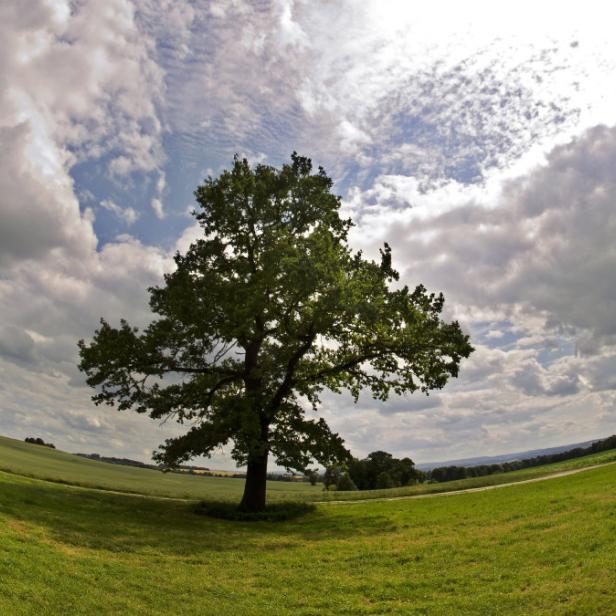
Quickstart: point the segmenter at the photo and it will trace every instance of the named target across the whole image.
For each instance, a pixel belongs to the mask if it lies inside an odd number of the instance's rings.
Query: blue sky
[[[345,211],[355,221],[352,244],[373,256],[387,240],[405,282],[445,292],[449,317],[459,318],[478,350],[462,368],[461,378],[427,399],[416,395],[379,404],[363,396],[356,406],[347,397],[325,396],[322,413],[359,456],[380,448],[424,461],[501,453],[598,438],[616,432],[616,320],[616,253],[612,244],[616,225],[616,49],[604,3],[474,3],[436,2],[420,8],[403,1],[275,2],[114,0],[92,1],[35,0],[3,3],[0,12],[3,47],[0,58],[0,310],[0,433],[15,437],[40,436],[66,449],[145,458],[175,427],[93,405],[76,366],[76,340],[91,335],[101,315],[113,322],[124,316],[137,324],[148,322],[146,289],[172,267],[173,252],[187,247],[198,234],[190,215],[193,190],[206,175],[217,175],[238,154],[277,166],[295,150],[310,157],[333,177]],[[211,464],[228,468],[233,464],[222,449]]]

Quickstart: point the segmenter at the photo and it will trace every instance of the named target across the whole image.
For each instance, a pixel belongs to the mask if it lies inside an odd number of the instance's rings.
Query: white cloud
[[[494,329],[490,329],[486,334],[486,338],[491,339],[499,339],[503,337],[504,333],[504,332]]]
[[[42,257],[50,250],[69,244],[77,255],[82,255],[95,247],[96,241],[90,222],[79,215],[79,204],[73,193],[72,182],[62,164],[62,156],[44,134],[36,134],[30,123],[25,121],[14,126],[0,127],[0,207],[2,211],[2,222],[0,226],[0,265],[19,259]],[[42,161],[39,155],[45,151],[45,157]]]
[[[25,431],[48,430],[60,444],[75,450],[74,438],[104,445],[123,420],[109,421],[105,434],[76,367],[78,337],[91,335],[102,313],[115,320],[124,314],[142,323],[146,315],[144,288],[159,281],[171,262],[168,254],[127,238],[100,248],[92,226],[94,215],[89,208],[81,213],[69,169],[76,163],[107,154],[125,161],[122,172],[156,170],[163,160],[157,107],[162,95],[162,70],[151,60],[152,42],[139,31],[134,6],[126,0],[112,0],[106,3],[30,2],[27,9],[20,3],[3,3],[0,9],[0,36],[4,42],[0,62],[0,205],[2,220],[0,227],[0,310],[4,319],[0,339],[0,372],[5,385],[1,395],[3,433],[23,438]],[[122,208],[108,198],[101,205],[131,225],[139,214],[132,208]],[[94,418],[84,422],[99,434],[99,438],[80,436],[69,425],[79,414]],[[86,189],[82,198],[93,200]],[[131,448],[130,438],[122,446]],[[139,425],[133,419],[124,424]]]
[[[142,36],[137,27],[134,6],[126,0],[112,0],[105,3],[88,2],[72,8],[69,2],[57,2],[54,14],[48,4],[42,1],[30,3],[27,12],[18,3],[4,3],[2,11],[4,54],[4,77],[10,87],[5,89],[2,104],[4,122],[31,121],[34,131],[46,132],[49,138],[59,145],[67,159],[94,156],[120,149],[126,162],[122,170],[134,169],[151,170],[160,164],[162,155],[159,142],[160,126],[156,106],[161,99],[163,83],[161,70],[150,57],[152,42]],[[70,144],[70,152],[64,148]]]
[[[106,210],[112,212],[115,216],[121,220],[127,225],[131,225],[135,223],[139,216],[138,212],[131,207],[127,207],[123,208],[114,202],[108,199],[107,199],[100,202],[100,206]]]
[[[614,93],[604,87],[614,75],[616,53],[609,19],[596,21],[597,7],[580,12],[579,5],[532,5],[534,19],[528,22],[526,9],[511,7],[409,6],[407,2],[315,3],[282,1],[259,7],[250,2],[200,4],[174,1],[38,2],[3,4],[0,8],[0,142],[0,311],[0,373],[5,386],[0,395],[4,431],[18,437],[41,428],[66,448],[109,451],[109,442],[124,456],[161,442],[163,432],[143,418],[92,408],[76,367],[76,338],[91,336],[100,316],[143,324],[149,319],[145,289],[172,267],[172,250],[147,245],[126,234],[100,247],[93,229],[92,192],[85,187],[76,198],[71,171],[77,163],[101,159],[119,191],[130,191],[135,177],[146,174],[152,211],[159,219],[173,209],[173,182],[162,171],[168,154],[177,168],[216,169],[235,152],[254,153],[253,159],[277,162],[294,149],[311,155],[351,189],[344,208],[359,221],[352,240],[371,254],[387,239],[405,280],[445,291],[449,311],[485,341],[462,367],[461,377],[436,396],[395,400],[384,406],[363,399],[357,410],[338,398],[327,399],[324,412],[358,454],[381,448],[427,460],[519,449],[597,437],[612,431],[616,365],[614,221],[616,130],[598,126],[569,144],[570,135],[597,124],[616,122]],[[130,226],[140,214],[119,196],[100,204]],[[164,245],[184,250],[200,231],[193,225]],[[163,153],[163,133],[174,143]]]
[[[353,239],[374,253],[378,244],[385,240],[395,247],[394,256],[405,268],[408,280],[422,279],[432,288],[444,289],[455,301],[480,307],[504,305],[532,310],[550,320],[550,326],[573,326],[590,337],[579,336],[581,350],[616,341],[613,314],[616,262],[612,247],[616,226],[613,204],[616,199],[616,182],[613,173],[616,163],[616,129],[599,126],[551,152],[546,165],[525,176],[506,182],[502,194],[486,205],[473,200],[465,203],[453,201],[447,209],[428,192],[423,196],[415,192],[416,201],[411,206],[400,188],[387,192],[381,179],[375,183],[379,189],[355,193],[346,211],[360,210],[362,218]]]
[[[161,200],[157,198],[153,198],[151,202],[151,206],[157,218],[161,220],[165,218],[165,214]]]
[[[378,177],[370,191],[355,190],[345,208],[348,215],[358,211],[361,220],[353,235],[354,244],[373,255],[384,240],[393,246],[394,264],[402,265],[404,283],[425,283],[431,290],[444,290],[452,311],[473,331],[484,330],[486,343],[503,345],[499,348],[484,347],[475,340],[476,351],[462,366],[460,378],[449,384],[441,398],[443,406],[410,420],[422,436],[430,433],[430,426],[443,420],[442,439],[464,436],[466,445],[475,440],[482,451],[513,451],[546,444],[542,439],[559,435],[563,443],[597,437],[614,430],[616,419],[610,407],[616,383],[612,377],[616,369],[616,341],[613,314],[616,262],[612,239],[616,236],[616,184],[613,174],[616,163],[616,128],[598,126],[548,154],[545,164],[520,177],[508,179],[500,191],[460,190],[448,205],[439,188],[421,194],[412,178]],[[380,441],[389,434],[395,443],[398,438],[376,418],[373,435]],[[436,435],[429,446],[436,451],[440,446]],[[468,450],[452,445],[463,456]],[[456,457],[444,452],[436,458]],[[338,424],[349,429],[345,419]]]

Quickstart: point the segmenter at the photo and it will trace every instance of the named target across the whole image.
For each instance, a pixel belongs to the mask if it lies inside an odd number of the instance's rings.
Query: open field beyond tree
[[[11,439],[0,437],[0,469],[22,475],[81,486],[167,497],[216,500],[240,500],[242,493],[244,481],[237,478],[211,477],[174,473],[164,473],[160,471],[95,461],[64,452],[24,443]],[[322,495],[322,486],[311,486],[308,482],[295,483],[291,482],[271,481],[268,485],[269,500],[282,500],[295,499],[299,493]]]
[[[183,499],[205,499],[209,501],[229,501],[238,502],[241,497],[244,483],[242,479],[185,475],[93,461],[64,452],[29,444],[0,436],[0,470],[33,478],[85,487]],[[312,502],[400,497],[442,492],[496,485],[547,476],[551,474],[609,462],[616,461],[616,449],[566,461],[516,471],[441,483],[426,484],[390,489],[347,492],[323,491],[322,485],[312,486],[307,482],[268,481],[268,498],[269,502],[290,501],[308,501]]]

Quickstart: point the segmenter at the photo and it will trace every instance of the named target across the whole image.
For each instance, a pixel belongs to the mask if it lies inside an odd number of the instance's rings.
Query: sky
[[[327,169],[346,214],[355,221],[350,243],[372,257],[388,241],[403,282],[445,293],[447,318],[458,318],[477,350],[443,390],[376,402],[369,397],[324,396],[321,413],[358,457],[380,448],[422,462],[534,449],[605,437],[616,432],[616,50],[609,4],[602,2],[412,2],[381,0],[298,1],[78,0],[12,0],[0,3],[0,418],[0,434],[18,438],[37,435],[65,450],[147,459],[165,438],[180,433],[179,427],[93,404],[77,365],[77,340],[91,337],[102,315],[113,324],[123,317],[138,326],[149,322],[146,289],[173,268],[172,256],[200,235],[191,216],[194,189],[207,177],[229,167],[236,152],[254,163],[281,165],[294,149]],[[217,469],[234,467],[223,448],[208,463]]]

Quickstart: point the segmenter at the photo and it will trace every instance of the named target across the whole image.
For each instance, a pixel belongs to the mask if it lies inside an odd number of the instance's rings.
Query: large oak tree
[[[314,174],[310,159],[293,154],[289,163],[278,169],[265,165],[252,166],[237,156],[231,169],[197,187],[195,194],[200,210],[194,213],[204,233],[185,253],[175,255],[176,269],[165,277],[164,286],[150,288],[150,306],[156,317],[142,332],[123,321],[117,329],[103,320],[91,343],[80,342],[81,368],[96,391],[92,400],[143,413],[155,419],[172,418],[191,427],[182,436],[167,440],[153,456],[162,464],[171,467],[198,455],[208,455],[219,446],[231,442],[233,459],[248,468],[241,508],[257,512],[265,507],[267,462],[270,454],[280,466],[302,471],[314,460],[325,465],[347,459],[343,440],[316,413],[321,392],[349,390],[356,400],[363,389],[382,401],[389,395],[443,387],[450,376],[457,376],[461,359],[473,350],[458,323],[442,321],[443,295],[428,294],[422,285],[412,291],[395,283],[399,276],[392,267],[390,246],[384,245],[380,261],[369,260],[348,247],[347,238],[352,222],[339,216],[340,198],[331,193],[332,182],[321,167]]]

